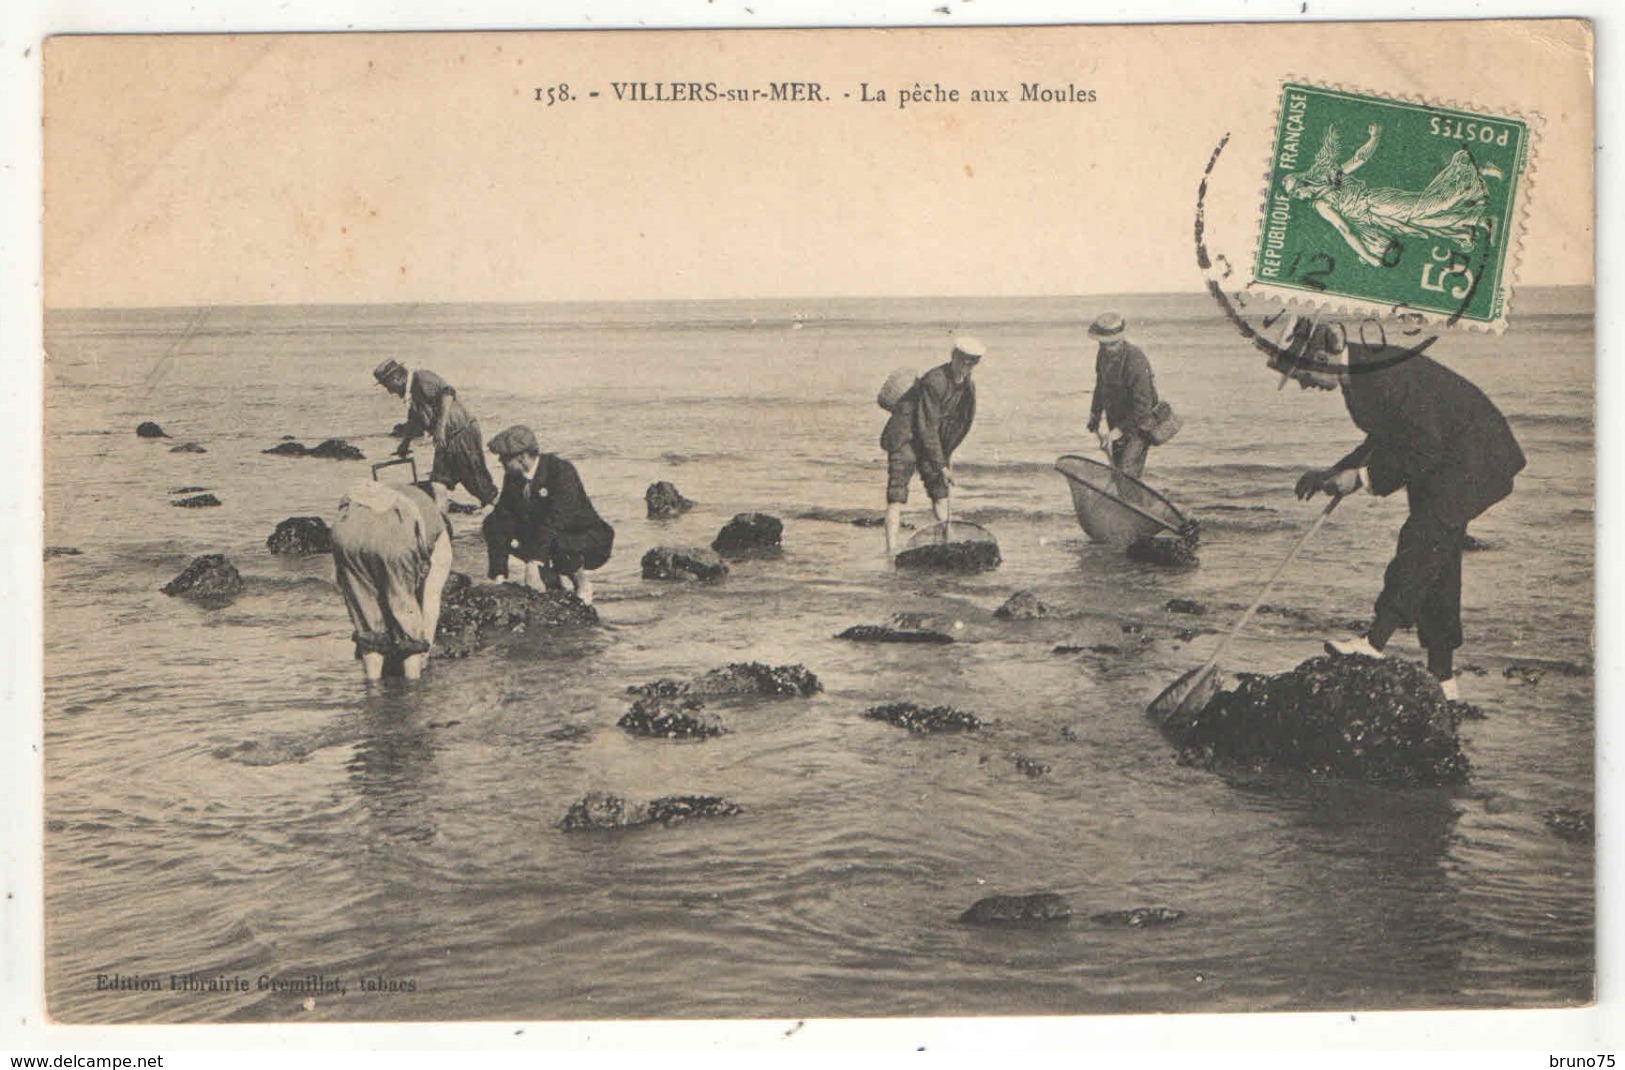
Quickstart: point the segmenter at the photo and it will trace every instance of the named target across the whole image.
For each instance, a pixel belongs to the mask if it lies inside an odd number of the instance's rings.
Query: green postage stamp
[[[1272,148],[1268,190],[1253,269],[1254,284],[1272,291],[1292,291],[1359,310],[1502,327],[1520,238],[1521,186],[1527,185],[1531,130],[1525,119],[1294,83],[1284,84]]]

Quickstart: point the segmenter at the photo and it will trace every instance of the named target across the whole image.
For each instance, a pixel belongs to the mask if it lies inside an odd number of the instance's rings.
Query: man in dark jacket
[[[463,406],[452,387],[433,372],[422,369],[412,372],[393,359],[387,359],[374,369],[374,378],[390,392],[410,400],[403,436],[396,455],[404,457],[411,453],[413,440],[426,433],[432,434],[436,449],[430,480],[452,489],[460,483],[484,505],[490,505],[498,494],[484,457],[479,425]]]
[[[525,585],[561,589],[559,574],[569,575],[580,600],[590,605],[594,594],[587,572],[604,566],[611,554],[615,530],[596,513],[573,464],[557,455],[540,452],[535,434],[527,427],[518,424],[491,438],[490,449],[498,455],[506,474],[495,508],[482,524],[489,557],[488,576],[493,580],[506,580],[510,554],[525,561]]]
[[[971,374],[986,352],[981,342],[964,335],[954,340],[949,362],[926,373],[896,404],[879,441],[888,456],[888,478],[885,529],[888,552],[896,554],[900,538],[902,506],[907,502],[909,484],[917,470],[930,498],[937,521],[948,520],[950,489],[954,484],[949,467],[953,453],[967,435],[974,419],[976,396]]]
[[[1099,340],[1096,364],[1096,377],[1088,426],[1089,433],[1098,434],[1103,448],[1107,449],[1115,468],[1136,479],[1142,475],[1151,443],[1149,432],[1154,422],[1153,412],[1158,403],[1151,365],[1142,350],[1126,340],[1126,324],[1120,313],[1108,312],[1098,317],[1088,330],[1089,335]],[[1120,433],[1114,443],[1107,432],[1100,430],[1103,415],[1108,426]]]
[[[1414,623],[1431,671],[1452,700],[1460,697],[1453,666],[1453,651],[1461,645],[1461,556],[1469,522],[1512,492],[1514,477],[1527,462],[1503,414],[1474,384],[1417,351],[1394,346],[1344,343],[1342,333],[1322,326],[1310,333],[1306,360],[1288,373],[1308,387],[1339,383],[1351,419],[1367,436],[1362,444],[1330,468],[1308,471],[1297,481],[1296,494],[1306,500],[1318,492],[1344,495],[1364,485],[1380,496],[1405,488],[1410,509],[1375,607],[1375,617],[1367,636],[1325,644],[1330,653],[1378,656],[1397,627]]]

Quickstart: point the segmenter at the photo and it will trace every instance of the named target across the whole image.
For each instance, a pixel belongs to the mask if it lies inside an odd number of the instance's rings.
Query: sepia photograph
[[[43,45],[43,1013],[60,1025],[951,1018],[1579,1008],[1597,999],[1595,117],[1593,25],[1577,18],[1465,21],[50,36]]]

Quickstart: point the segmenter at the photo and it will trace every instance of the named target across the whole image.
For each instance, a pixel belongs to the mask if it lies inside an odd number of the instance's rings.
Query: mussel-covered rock
[[[244,581],[235,566],[222,554],[207,554],[192,559],[180,573],[160,590],[168,596],[181,596],[206,604],[223,604],[233,599],[244,590]]]
[[[691,509],[694,503],[682,495],[672,482],[666,481],[659,481],[648,486],[645,494],[647,514],[648,519],[667,519],[681,515]]]
[[[143,438],[165,438],[170,437],[157,422],[149,421],[142,421],[136,429],[137,436]]]
[[[1445,699],[1437,681],[1418,665],[1393,658],[1319,656],[1288,672],[1274,675],[1241,674],[1235,691],[1220,691],[1196,714],[1171,714],[1160,727],[1181,750],[1180,763],[1212,769],[1275,769],[1383,783],[1448,786],[1465,782],[1471,773],[1458,736],[1459,711]]]
[[[179,453],[200,454],[207,453],[207,449],[195,442],[186,442],[174,446],[170,448],[170,453]]]
[[[895,564],[900,568],[945,571],[963,573],[975,573],[995,569],[1001,564],[1002,558],[997,544],[989,541],[958,541],[941,543],[930,543],[904,550],[895,557]]]
[[[306,455],[317,458],[343,460],[365,460],[362,450],[341,439],[327,439],[309,450]]]
[[[296,441],[289,441],[285,440],[272,447],[260,451],[264,454],[288,456],[305,456],[309,451],[307,447]]]
[[[636,699],[629,710],[618,722],[618,726],[635,736],[650,738],[679,739],[705,739],[726,733],[726,728],[714,719],[704,714],[704,701],[688,696],[643,695]]]
[[[63,556],[78,556],[84,552],[77,547],[65,546],[48,546],[44,548],[44,557],[47,559]]]
[[[876,706],[865,711],[864,716],[869,719],[879,720],[905,729],[914,734],[974,731],[979,729],[983,723],[974,714],[949,706],[923,707],[911,702],[900,702]]]
[[[807,697],[822,691],[823,687],[817,676],[800,664],[773,666],[757,662],[729,664],[709,671],[689,681],[663,679],[627,688],[630,694],[648,696],[690,696],[721,697],[736,696]]]
[[[1545,811],[1541,816],[1548,828],[1559,837],[1569,841],[1591,843],[1594,837],[1594,812],[1565,807]]]
[[[641,560],[642,578],[652,580],[703,581],[720,579],[729,572],[729,566],[714,551],[698,548],[655,547],[646,552]]]
[[[992,895],[979,900],[961,914],[958,920],[967,924],[998,926],[1040,925],[1067,922],[1071,916],[1071,905],[1065,897],[1056,893],[1037,893],[1028,895]]]
[[[1173,908],[1158,906],[1096,913],[1090,916],[1090,920],[1096,924],[1139,928],[1169,924],[1183,917],[1184,912]]]
[[[1031,592],[1026,590],[1014,593],[994,614],[998,619],[1017,620],[1030,620],[1047,618],[1053,613],[1052,609]]]
[[[781,552],[783,526],[782,521],[776,517],[762,513],[742,513],[737,515],[722,528],[712,544],[712,549],[724,556],[733,558],[772,555]]]
[[[530,629],[599,624],[598,612],[571,593],[557,590],[538,591],[515,584],[476,584],[465,574],[453,573],[444,588],[438,626],[435,656],[450,658],[465,657],[502,636],[523,633]]]
[[[1043,776],[1050,772],[1051,767],[1047,764],[1026,756],[1016,755],[1012,759],[1017,769],[1027,776],[1035,778]]]
[[[173,506],[183,508],[198,508],[217,507],[222,505],[221,501],[210,492],[180,499],[172,502]]]
[[[1200,602],[1191,599],[1179,598],[1174,598],[1165,603],[1166,610],[1171,613],[1194,615],[1205,615],[1207,611],[1206,606]]]
[[[742,808],[721,796],[697,795],[677,795],[665,796],[646,802],[632,802],[614,794],[594,792],[573,803],[559,825],[564,831],[619,830],[654,824],[671,825],[695,818],[732,816],[738,814]]]
[[[288,518],[278,523],[274,531],[267,539],[267,549],[274,554],[308,555],[332,552],[331,532],[321,517],[303,516]]]
[[[1176,568],[1190,568],[1199,565],[1196,540],[1187,538],[1158,535],[1141,537],[1131,542],[1126,551],[1128,558],[1143,563]]]
[[[942,631],[928,628],[904,628],[885,625],[854,625],[837,634],[836,639],[862,642],[943,644],[955,642],[954,637]]]

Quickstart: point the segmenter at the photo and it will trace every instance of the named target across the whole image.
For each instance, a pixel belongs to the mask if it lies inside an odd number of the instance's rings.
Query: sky
[[[792,296],[1043,295],[1200,289],[1191,236],[1197,187],[1214,146],[1229,136],[1208,209],[1238,248],[1252,240],[1280,84],[1289,77],[1529,115],[1539,128],[1518,279],[1524,285],[1589,283],[1593,248],[1591,41],[1581,22],[1523,22],[738,31],[590,31],[543,34],[422,34],[58,37],[45,42],[45,284],[48,307],[354,302],[630,300]],[[727,89],[816,82],[820,99],[795,102],[619,101],[615,86],[693,81]],[[1021,102],[1022,82],[1061,91],[1061,102]],[[959,91],[959,101],[898,99],[914,87]],[[575,99],[550,105],[536,95],[563,84]],[[1009,102],[971,102],[976,89],[1006,91]]]

